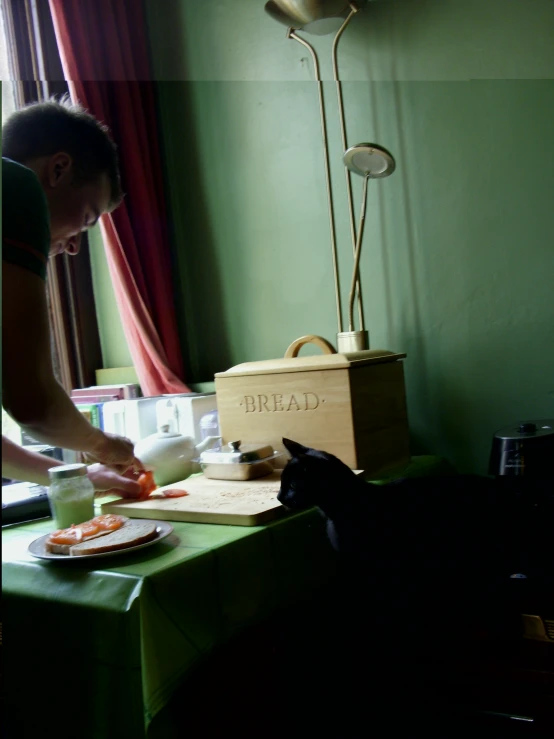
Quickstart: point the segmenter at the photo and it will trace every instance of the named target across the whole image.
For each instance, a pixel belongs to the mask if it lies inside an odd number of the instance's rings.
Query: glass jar
[[[203,415],[200,420],[199,424],[201,439],[202,440],[210,436],[220,436],[218,412],[215,410]]]
[[[55,520],[57,527],[61,529],[87,521],[94,517],[94,487],[87,475],[87,466],[83,464],[71,464],[54,467],[49,469],[50,484],[48,494],[52,516]]]

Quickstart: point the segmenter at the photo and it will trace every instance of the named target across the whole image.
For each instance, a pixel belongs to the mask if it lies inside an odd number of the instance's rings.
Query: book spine
[[[98,413],[98,427],[103,431],[104,429],[103,404],[102,402],[97,404],[96,405]]]
[[[85,404],[91,404],[102,403],[112,401],[123,400],[115,395],[107,395],[95,396],[81,396],[77,398],[71,398],[74,403]]]
[[[75,401],[79,401],[83,398],[93,398],[98,399],[107,397],[120,399],[124,399],[124,392],[122,388],[82,388],[71,391],[70,398]],[[90,402],[88,399],[83,402]]]
[[[132,399],[141,397],[140,385],[134,383],[130,383],[125,385],[117,385],[93,386],[73,389],[70,394],[71,399],[95,397],[93,398],[98,398],[106,396],[115,396],[121,399]]]
[[[101,404],[94,403],[86,404],[76,403],[76,406],[81,413],[85,416],[91,425],[101,429],[103,428],[103,415],[101,412]]]

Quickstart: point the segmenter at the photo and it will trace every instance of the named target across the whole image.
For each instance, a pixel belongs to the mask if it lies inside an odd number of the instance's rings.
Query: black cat
[[[282,474],[279,501],[288,508],[295,509],[317,506],[326,518],[330,541],[339,554],[353,566],[399,561],[406,571],[412,566],[410,560],[418,553],[427,552],[435,567],[444,568],[446,551],[453,567],[461,557],[460,565],[467,567],[480,549],[490,550],[495,562],[504,562],[507,576],[512,572],[506,547],[507,532],[505,527],[510,525],[513,503],[500,498],[492,479],[475,475],[457,475],[403,479],[384,485],[371,485],[332,454],[306,447],[294,441],[282,439],[291,457]]]
[[[374,485],[365,481],[333,455],[282,439],[291,457],[283,471],[278,499],[286,508],[295,509],[317,506],[326,518],[330,542],[339,555],[343,581],[347,581],[347,597],[358,599],[350,608],[363,609],[364,618],[381,619],[376,627],[390,632],[396,630],[418,636],[440,634],[443,639],[457,639],[460,633],[485,622],[500,634],[500,617],[506,625],[511,608],[510,629],[514,627],[518,607],[516,603],[522,592],[522,580],[512,578],[513,574],[535,575],[542,573],[553,516],[552,499],[546,496],[540,507],[532,497],[509,491],[496,480],[476,475],[453,474],[449,476],[402,479],[385,485]]]

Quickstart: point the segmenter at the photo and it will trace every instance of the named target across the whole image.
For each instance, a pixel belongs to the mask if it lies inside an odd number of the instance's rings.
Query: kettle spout
[[[198,456],[204,451],[210,448],[214,447],[221,442],[221,436],[208,436],[201,442],[195,447],[195,452]]]

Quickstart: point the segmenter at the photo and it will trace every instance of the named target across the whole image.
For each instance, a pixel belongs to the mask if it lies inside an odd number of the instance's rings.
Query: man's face
[[[74,181],[74,172],[71,157],[63,152],[50,158],[48,165],[48,188],[46,192],[50,213],[50,224],[51,236],[50,257],[65,252],[74,256],[79,252],[82,233],[96,223],[99,217],[108,210],[110,198],[110,183],[107,175],[102,173],[96,181],[83,183]]]

